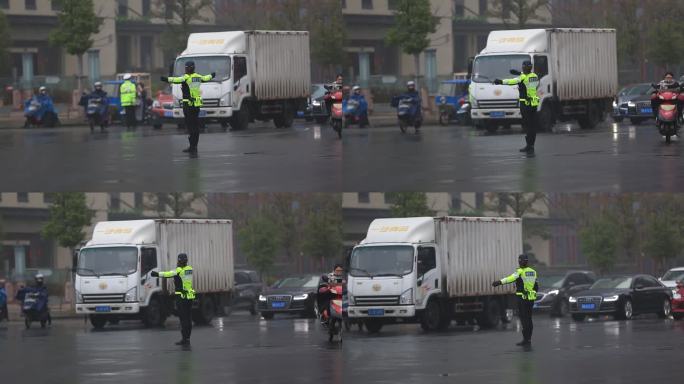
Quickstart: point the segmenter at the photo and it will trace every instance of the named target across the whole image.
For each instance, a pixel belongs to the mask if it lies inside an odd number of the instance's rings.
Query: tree
[[[512,25],[518,29],[526,29],[531,21],[547,21],[539,12],[545,9],[550,10],[550,0],[494,0],[493,9],[490,13],[491,16],[501,19],[502,23],[509,29]]]
[[[530,215],[538,215],[543,214],[542,210],[535,207],[538,205],[547,205],[547,197],[545,193],[535,192],[537,193],[491,193],[488,197],[489,200],[488,209],[498,212],[500,216],[508,216],[512,214],[512,217],[521,218],[523,227],[524,251],[533,255],[532,245],[527,241],[537,236],[545,240],[549,238],[548,228],[542,221],[533,219]]]
[[[183,51],[187,45],[187,41],[192,29],[192,24],[196,22],[208,21],[203,14],[205,11],[210,10],[214,2],[213,0],[157,0],[156,3],[158,11],[154,16],[165,19],[167,28],[163,36],[162,43],[165,48],[176,53]]]
[[[336,194],[330,195],[321,194],[313,196],[312,200],[307,203],[306,223],[304,224],[302,236],[302,249],[305,254],[314,260],[320,261],[320,267],[324,268],[325,259],[333,258],[334,259],[340,256],[342,248],[343,231],[342,226],[342,216],[339,195]]]
[[[78,85],[79,95],[82,91],[83,63],[83,55],[93,46],[93,41],[92,36],[98,33],[102,24],[103,20],[96,15],[94,9],[93,0],[61,0],[62,7],[58,14],[58,26],[52,33],[49,38],[51,43],[58,46],[64,47],[69,54],[77,56],[78,62]]]
[[[198,193],[193,193],[176,192],[172,193],[152,193],[148,194],[149,203],[147,204],[147,208],[156,212],[161,217],[167,217],[171,213],[171,218],[180,218],[186,213],[196,213],[196,210],[192,208],[193,204],[197,201],[202,199],[205,195]]]
[[[255,217],[251,218],[245,226],[239,230],[238,235],[242,252],[246,255],[247,260],[251,266],[255,268],[263,279],[264,274],[268,273],[272,267],[275,261],[278,249],[281,244],[277,225],[270,216],[261,211]]]
[[[346,29],[342,13],[341,2],[336,0],[325,0],[315,2],[316,13],[309,23],[310,39],[312,59],[319,64],[327,67],[329,71],[333,71],[333,66],[340,66],[344,65],[347,59],[347,54],[345,50],[346,42]]]
[[[433,216],[434,212],[428,207],[426,194],[421,192],[393,192],[386,194],[386,200],[390,202],[390,210],[393,217],[412,217]]]
[[[647,256],[651,257],[656,263],[656,268],[658,272],[662,272],[665,261],[679,256],[684,246],[684,242],[682,239],[682,232],[681,211],[677,212],[670,207],[665,207],[658,212],[653,212],[649,217],[645,225],[645,231],[644,250]]]
[[[415,67],[415,79],[416,83],[420,74],[420,54],[430,46],[430,34],[435,32],[439,21],[432,14],[429,0],[399,0],[395,14],[396,19],[395,24],[389,31],[387,35],[387,43],[394,45],[399,46],[403,52],[414,57]]]
[[[602,216],[591,220],[589,224],[581,228],[579,232],[581,250],[592,267],[599,271],[600,274],[604,274],[610,271],[616,262],[617,243],[615,222],[610,218],[606,216]]]
[[[42,232],[44,237],[56,240],[61,247],[68,248],[72,250],[84,241],[85,235],[83,228],[91,224],[94,213],[87,205],[85,193],[69,192],[64,193],[56,193],[52,194],[52,198],[53,202],[49,209],[49,219]]]
[[[11,38],[9,30],[9,25],[5,16],[4,12],[0,11],[0,70],[4,73],[8,70],[9,62],[9,51],[11,43]]]

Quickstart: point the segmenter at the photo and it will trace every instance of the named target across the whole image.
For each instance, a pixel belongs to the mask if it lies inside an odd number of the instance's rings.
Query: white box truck
[[[531,29],[519,30],[494,31],[489,34],[486,47],[473,59],[470,91],[473,123],[479,128],[495,131],[499,126],[521,123],[518,88],[514,86],[491,84],[496,79],[512,78],[511,70],[521,71],[522,61],[531,60],[540,79],[538,90],[540,101],[538,109],[538,130],[549,131],[557,121],[577,120],[583,129],[592,128],[607,116],[618,89],[618,76],[616,34],[615,29]]]
[[[102,328],[109,322],[115,322],[122,319],[139,318],[148,326],[162,326],[167,317],[174,312],[174,293],[173,280],[150,276],[151,271],[166,271],[175,269],[178,253],[186,253],[193,268],[193,286],[197,294],[193,310],[193,320],[197,323],[207,323],[229,303],[233,287],[233,254],[232,222],[228,220],[143,220],[98,222],[94,228],[92,238],[79,252],[75,272],[75,309],[77,314],[88,315],[94,328]]]
[[[348,262],[348,317],[363,320],[370,332],[378,332],[384,324],[399,322],[419,322],[424,330],[430,331],[447,328],[453,319],[460,322],[476,320],[480,326],[491,327],[512,320],[514,296],[514,288],[510,285],[493,288],[491,282],[513,273],[517,267],[517,256],[523,251],[521,219],[506,218],[437,217],[409,218],[376,219],[370,225],[365,239],[351,251]]]
[[[185,63],[192,60],[195,64],[196,72],[203,75],[216,73],[216,79],[201,85],[203,104],[200,113],[200,119],[206,122],[219,122],[226,128],[229,123],[233,129],[246,129],[249,122],[256,120],[266,121],[273,120],[277,128],[290,127],[298,110],[304,110],[311,90],[311,72],[309,36],[308,32],[290,31],[229,31],[231,32],[194,33],[189,36],[187,47],[175,61],[172,76],[183,76]],[[181,103],[182,97],[181,85],[174,84],[172,90],[174,98],[173,118],[182,124],[183,112]]]

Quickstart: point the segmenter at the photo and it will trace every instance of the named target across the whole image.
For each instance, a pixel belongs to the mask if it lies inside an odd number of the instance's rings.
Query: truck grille
[[[354,301],[355,305],[362,306],[382,306],[386,305],[388,306],[395,305],[399,305],[399,296],[355,296]]]
[[[100,303],[123,303],[125,294],[84,294],[82,296],[84,305],[91,303],[95,304]]]
[[[203,107],[219,107],[220,103],[219,99],[204,99],[203,102]]]
[[[481,109],[515,109],[519,107],[518,100],[478,100],[478,107]]]

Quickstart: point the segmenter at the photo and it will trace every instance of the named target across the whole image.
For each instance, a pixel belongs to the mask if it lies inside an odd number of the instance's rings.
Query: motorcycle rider
[[[34,285],[31,287],[23,287],[16,292],[15,299],[21,302],[23,307],[24,299],[27,293],[32,292],[38,293],[40,297],[44,298],[46,303],[48,302],[48,290],[44,283],[44,274],[39,273],[34,276]],[[49,308],[46,306],[48,324],[51,324],[51,317],[49,312]]]
[[[673,90],[677,92],[681,92],[681,87],[679,83],[674,79],[674,73],[667,71],[662,80],[657,84],[657,88],[652,92],[651,98],[651,102],[652,112],[656,120],[656,126],[658,123],[658,112],[661,102],[657,95],[659,90]],[[678,100],[677,105],[678,111],[681,112],[681,104]]]
[[[406,85],[407,89],[406,93],[400,96],[400,98],[410,98],[415,105],[417,105],[417,111],[416,122],[422,122],[422,102],[420,94],[416,88],[416,83],[413,81],[408,81]]]
[[[0,321],[4,319],[9,320],[8,316],[8,312],[7,301],[8,303],[6,288],[5,290],[5,285],[6,283],[4,279],[0,279]]]
[[[344,273],[344,268],[342,264],[335,264],[332,274],[323,275],[319,284],[318,296],[317,297],[319,308],[321,323],[326,326],[329,319],[329,313],[330,301],[332,300],[333,294],[329,291],[334,282],[333,280],[341,280],[343,287],[346,286],[346,281]]]
[[[348,99],[358,102],[358,108],[355,112],[355,115],[359,117],[359,126],[363,127],[369,124],[368,119],[368,104],[364,96],[361,92],[361,87],[357,85],[352,87],[352,92]],[[346,99],[343,107],[346,112],[347,106],[347,101]]]

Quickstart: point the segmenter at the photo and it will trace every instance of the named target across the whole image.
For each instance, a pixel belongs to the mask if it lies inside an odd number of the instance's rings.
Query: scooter
[[[341,344],[342,341],[342,336],[344,325],[344,315],[345,309],[344,300],[343,283],[341,278],[332,277],[330,280],[330,286],[329,291],[333,296],[330,301],[328,325],[328,330],[329,342],[332,342],[336,336]]]
[[[657,124],[659,132],[662,136],[665,136],[666,143],[671,143],[671,136],[678,136],[679,125],[678,102],[684,101],[684,95],[672,89],[659,89],[657,85],[653,84],[654,88],[658,90],[653,97],[658,98],[660,102],[657,113]]]
[[[25,293],[22,305],[22,312],[24,316],[26,329],[30,328],[32,322],[39,321],[41,325],[41,328],[45,328],[47,323],[51,323],[51,319],[47,303],[47,295],[39,290],[30,289]]]
[[[336,90],[332,90],[326,97],[326,102],[330,104],[330,122],[333,129],[338,135],[341,140],[342,136],[342,129],[344,125],[343,98],[343,92],[340,88]],[[332,88],[326,85],[326,89],[330,89]]]
[[[43,126],[50,128],[57,126],[59,123],[58,115],[56,109],[51,105],[44,105],[35,97],[30,98],[24,104],[24,114],[26,119],[25,121],[24,128]]]
[[[466,100],[460,107],[456,113],[456,120],[459,125],[467,126],[472,125],[471,112],[471,104]]]
[[[99,97],[91,97],[88,101],[87,108],[87,112],[86,112],[91,132],[93,132],[95,126],[99,126],[101,131],[105,130],[109,123],[107,114],[108,110],[108,106],[105,98]]]
[[[360,128],[364,128],[368,126],[367,106],[362,104],[360,101],[350,98],[349,98],[344,102],[345,122],[345,128],[352,124],[359,125]]]
[[[413,97],[397,96],[392,100],[392,105],[396,107],[400,130],[403,134],[407,132],[408,127],[413,126],[416,134],[418,133],[422,124],[422,120],[419,115],[419,109],[420,107]]]
[[[4,287],[0,286],[0,322],[3,320],[8,320],[7,298],[7,295]]]

